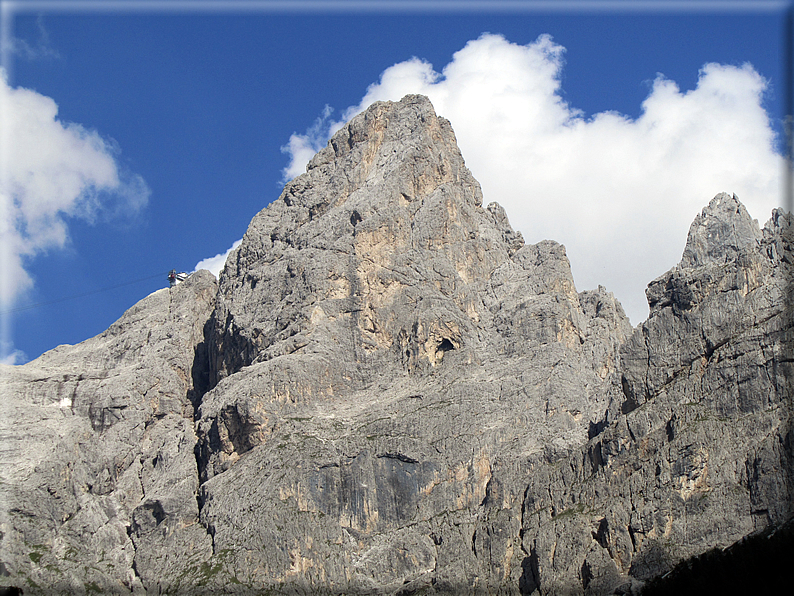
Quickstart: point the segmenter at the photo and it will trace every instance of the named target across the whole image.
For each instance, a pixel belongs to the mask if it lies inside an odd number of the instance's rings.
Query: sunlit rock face
[[[141,591],[156,578],[155,558],[168,558],[178,566],[193,558],[211,556],[211,539],[198,521],[198,471],[195,456],[194,405],[207,386],[204,327],[216,301],[217,282],[210,273],[203,270],[172,289],[160,289],[131,308],[104,333],[75,346],[60,346],[24,366],[0,368],[1,423],[0,518],[0,586],[15,586],[27,593],[68,593]]]
[[[563,246],[549,241],[526,247],[497,203],[483,209],[481,189],[464,164],[449,123],[436,115],[426,97],[410,96],[398,103],[378,103],[341,129],[275,203],[258,214],[222,273],[211,353],[214,389],[203,397],[198,425],[204,523],[212,528],[216,548],[229,553],[229,566],[248,570],[250,581],[324,585],[339,591],[401,586],[437,577],[450,586],[475,588],[519,581],[523,556],[517,537],[526,473],[531,457],[555,457],[584,442],[605,413],[611,394],[618,394],[618,348],[632,330],[618,303],[604,289],[577,295]],[[510,514],[493,521],[480,515],[488,498]],[[240,560],[265,541],[271,554]],[[481,546],[478,559],[476,544],[493,532],[505,538]],[[244,519],[251,532],[237,532],[237,520]]]
[[[777,212],[762,231],[733,196],[718,195],[694,222],[680,265],[648,286],[651,317],[633,331],[619,303],[603,288],[577,293],[564,247],[550,240],[527,246],[496,202],[484,208],[481,188],[466,167],[448,121],[436,115],[427,97],[408,96],[399,102],[378,102],[338,131],[277,200],[256,215],[217,281],[203,271],[140,302],[104,334],[77,346],[64,346],[23,367],[4,367],[3,488],[1,583],[37,592],[51,587],[73,592],[232,593],[604,593],[635,588],[683,558],[732,541],[790,516],[791,465],[789,320],[783,307],[790,256],[789,217]]]
[[[718,194],[693,222],[680,264],[648,285],[650,316],[620,349],[623,402],[610,413],[611,423],[558,468],[531,475],[524,507],[523,544],[532,561],[525,585],[553,594],[569,585],[592,594],[609,593],[614,585],[630,591],[644,581],[667,574],[677,562],[717,547],[724,548],[754,532],[784,524],[794,514],[794,435],[791,424],[792,374],[791,262],[791,217],[776,210],[762,231],[734,195]],[[759,586],[772,585],[768,570],[755,579]]]

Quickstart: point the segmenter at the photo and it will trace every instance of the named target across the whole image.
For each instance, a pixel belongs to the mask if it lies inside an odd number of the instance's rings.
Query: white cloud
[[[220,272],[224,267],[228,255],[241,244],[242,240],[241,239],[234,242],[232,246],[226,251],[200,261],[195,265],[194,272],[202,269],[210,270],[209,271],[218,278]]]
[[[24,363],[28,361],[27,357],[21,350],[14,349],[13,345],[8,341],[0,340],[0,364],[11,365],[15,365]]]
[[[288,181],[304,172],[307,163],[318,151],[324,147],[328,138],[343,125],[330,120],[330,116],[333,110],[330,106],[326,105],[321,116],[317,118],[312,126],[307,130],[306,134],[302,135],[295,133],[291,135],[287,145],[281,147],[282,152],[290,155],[290,162],[287,167],[282,170],[283,178],[282,182]]]
[[[378,82],[370,86],[360,104],[344,111],[345,121],[377,100],[398,100],[409,92],[429,95],[438,113],[450,120],[469,168],[482,185],[485,202],[497,201],[505,207],[514,227],[522,231],[528,243],[550,238],[565,244],[579,290],[604,285],[617,295],[635,325],[647,316],[644,286],[679,261],[691,220],[720,191],[735,192],[762,225],[780,201],[783,160],[774,150],[775,136],[761,102],[768,83],[748,64],[739,67],[707,63],[700,71],[697,88],[682,93],[675,83],[658,74],[636,120],[612,111],[587,117],[562,99],[560,82],[564,49],[546,35],[525,46],[510,43],[499,35],[486,34],[466,44],[438,74],[429,63],[414,58],[385,69]],[[303,171],[307,154],[295,152],[289,170],[291,176]],[[326,124],[326,137],[339,126]],[[320,148],[316,137],[309,146]]]
[[[121,170],[115,159],[118,149],[113,142],[102,139],[97,132],[88,130],[79,124],[64,123],[57,119],[58,107],[52,99],[28,89],[9,87],[4,71],[0,71],[0,137],[2,160],[0,164],[0,232],[2,243],[0,305],[7,308],[23,292],[32,286],[33,282],[25,267],[26,261],[45,251],[62,247],[68,242],[68,218],[73,217],[94,221],[99,214],[111,215],[136,211],[148,202],[149,190],[141,177]]]

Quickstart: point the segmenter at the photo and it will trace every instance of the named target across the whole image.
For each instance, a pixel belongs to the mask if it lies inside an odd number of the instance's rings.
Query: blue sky
[[[284,149],[291,141],[317,148],[343,117],[365,107],[366,100],[426,89],[439,112],[452,120],[469,167],[482,183],[486,202],[499,201],[530,243],[548,236],[567,245],[579,291],[603,283],[624,303],[635,325],[643,318],[641,287],[679,261],[688,224],[718,191],[736,192],[763,226],[780,197],[774,190],[775,152],[782,153],[784,3],[699,3],[699,10],[682,12],[684,4],[643,3],[646,10],[625,10],[620,3],[573,3],[546,13],[547,4],[514,2],[498,13],[484,3],[437,5],[433,10],[384,8],[379,3],[310,5],[306,10],[275,8],[273,3],[251,3],[236,12],[196,2],[180,6],[154,1],[151,10],[108,8],[113,3],[4,3],[4,62],[9,90],[26,89],[57,104],[57,123],[85,139],[116,168],[119,185],[86,197],[84,188],[67,207],[39,199],[52,212],[36,224],[61,226],[59,241],[44,234],[33,248],[33,223],[9,222],[29,245],[19,260],[31,283],[5,300],[2,358],[22,363],[61,343],[76,343],[103,331],[136,301],[166,284],[167,270],[191,271],[200,260],[224,252],[242,236],[253,215],[279,196],[292,155]],[[464,113],[474,122],[482,106],[482,129],[467,124],[455,110],[468,73],[488,58],[500,67],[514,64],[525,84],[502,112],[492,113],[501,98],[485,95]],[[636,282],[628,282],[604,265],[624,252],[607,240],[621,240],[622,232],[606,231],[600,236],[575,226],[576,214],[603,230],[626,214],[615,230],[631,231],[633,214],[650,210],[658,236],[658,262],[641,259],[648,267],[615,264]],[[608,154],[611,142],[634,154],[650,145],[661,147],[656,166],[623,184],[604,166],[569,184],[569,171],[586,172],[594,158],[581,154],[582,166],[565,147],[573,129],[582,131],[576,146],[601,147]],[[480,156],[473,139],[502,135],[498,122],[526,118],[546,99],[548,106],[536,116],[546,122],[562,117],[558,130],[541,130],[533,148],[511,138]],[[566,181],[556,199],[553,182],[527,176],[525,164],[543,162],[542,148],[557,147],[570,162],[555,176]],[[716,118],[690,139],[682,115],[700,119]],[[532,104],[537,81],[558,85]],[[654,192],[686,197],[664,206]],[[642,115],[653,108],[657,121],[642,124]],[[573,196],[590,196],[589,202],[565,202]],[[722,163],[729,164],[731,175],[720,179]],[[703,187],[689,180],[704,171]],[[514,185],[501,186],[518,169]],[[6,201],[20,199],[6,188]],[[653,136],[666,127],[670,138]]]

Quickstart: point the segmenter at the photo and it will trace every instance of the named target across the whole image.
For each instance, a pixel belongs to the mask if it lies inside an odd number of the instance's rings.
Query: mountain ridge
[[[399,102],[378,102],[340,129],[277,200],[257,214],[217,280],[202,271],[173,288],[160,290],[130,309],[108,331],[77,346],[62,346],[21,367],[2,367],[4,404],[2,493],[1,582],[35,593],[410,593],[590,594],[633,593],[686,558],[789,520],[794,486],[791,402],[790,216],[777,210],[762,230],[734,196],[719,193],[693,222],[680,264],[648,285],[650,318],[633,330],[616,298],[602,287],[577,293],[564,247],[550,239],[528,246],[496,202],[483,208],[482,191],[464,163],[450,126],[423,96],[408,96]]]

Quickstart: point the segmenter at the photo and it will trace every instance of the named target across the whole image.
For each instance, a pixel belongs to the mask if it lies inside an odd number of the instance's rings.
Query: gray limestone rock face
[[[532,471],[524,505],[523,545],[530,562],[525,582],[541,594],[574,593],[612,593],[612,589],[637,590],[641,582],[668,572],[680,561],[715,547],[724,548],[752,533],[782,524],[794,514],[794,446],[791,422],[792,380],[792,318],[787,306],[791,284],[791,219],[778,210],[761,231],[735,197],[720,193],[693,223],[681,264],[648,286],[651,315],[621,348],[623,401],[612,405],[610,423],[564,463],[553,467],[540,465]]]
[[[465,165],[450,125],[423,96],[408,96],[399,102],[377,102],[343,127],[271,204],[256,215],[217,281],[204,271],[142,300],[102,335],[75,346],[63,346],[22,367],[3,367],[0,488],[4,504],[0,528],[0,584],[21,587],[26,593],[245,594],[595,594],[630,593],[685,558],[785,521],[792,515],[791,320],[785,307],[792,260],[790,218],[778,211],[761,231],[734,196],[720,195],[695,219],[681,263],[648,287],[651,316],[633,330],[618,301],[603,287],[577,293],[564,247],[550,240],[527,246],[496,202],[484,207],[480,187]]]
[[[771,258],[767,253],[775,248],[762,241],[762,234],[755,222],[736,198],[723,193],[716,196],[692,224],[682,259],[678,266],[648,285],[647,293],[651,314],[641,333],[634,334],[624,351],[623,366],[623,380],[629,400],[627,408],[641,404],[651,398],[683,368],[702,358],[709,359],[715,350],[733,338],[771,318],[781,314],[785,304],[787,266],[779,257]],[[782,236],[769,229],[766,236]]]
[[[512,234],[502,212],[496,215],[481,208],[481,189],[464,164],[448,121],[436,116],[427,98],[411,95],[399,104],[378,103],[348,123],[309,164],[306,173],[287,184],[280,198],[256,216],[220,278],[219,308],[215,314],[216,329],[212,351],[215,382],[245,366],[295,352],[325,354],[333,350],[348,366],[381,357],[388,349],[412,364],[437,364],[446,350],[438,349],[445,339],[455,350],[463,348],[462,340],[483,309],[465,288],[469,280],[480,279],[507,259],[510,246],[503,239],[505,225]]]
[[[483,209],[480,187],[465,165],[448,122],[437,116],[427,98],[411,95],[399,102],[376,103],[341,129],[273,204],[258,214],[221,275],[211,355],[215,387],[203,397],[198,424],[202,519],[213,535],[215,552],[226,552],[226,566],[215,578],[221,586],[234,568],[236,581],[254,590],[290,586],[311,592],[324,589],[340,592],[447,586],[449,592],[473,592],[517,584],[521,572],[520,515],[528,457],[540,454],[553,458],[586,441],[618,389],[619,347],[632,330],[620,306],[605,289],[577,294],[564,248],[551,240],[526,247],[497,203]]]
[[[178,568],[212,543],[199,521],[195,496],[198,488],[192,401],[206,385],[207,360],[203,330],[215,302],[217,283],[212,275],[202,270],[172,289],[160,289],[131,308],[103,334],[74,346],[62,346],[21,367],[2,366],[2,394],[0,490],[2,494],[0,557],[7,575],[0,584],[13,584],[28,593],[141,593],[160,573],[168,574],[167,566],[147,569],[147,544],[154,535],[177,544],[192,543],[193,550],[182,548],[171,553],[170,565]]]

